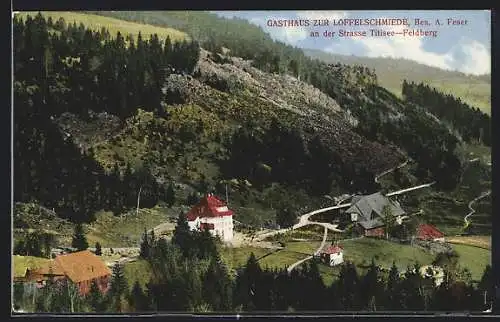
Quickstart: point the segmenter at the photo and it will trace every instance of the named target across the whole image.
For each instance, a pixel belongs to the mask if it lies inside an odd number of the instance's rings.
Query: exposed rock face
[[[240,109],[249,109],[246,104],[251,100],[265,106],[256,112],[255,119],[264,122],[273,115],[279,119],[286,118],[295,127],[303,130],[306,140],[318,135],[323,143],[331,148],[332,152],[341,157],[344,163],[360,163],[364,165],[367,171],[377,173],[400,163],[404,158],[397,148],[370,141],[354,132],[354,127],[359,121],[348,111],[344,111],[336,101],[316,88],[291,76],[266,73],[251,66],[251,62],[235,57],[227,57],[223,60],[231,62],[219,64],[213,61],[210,54],[206,51],[202,50],[193,78],[189,76],[171,75],[169,82],[182,89],[183,93],[189,97],[184,101],[196,103],[215,112],[220,112],[218,105],[225,104],[234,105],[233,115],[224,110],[224,117],[231,116],[237,120],[242,113],[248,112]],[[220,103],[207,103],[212,99],[214,91],[226,93],[226,98]],[[238,100],[243,96],[248,100],[242,103]],[[269,117],[264,116],[266,112],[270,113]]]
[[[251,66],[251,62],[235,57],[231,57],[228,59],[232,63],[218,64],[213,61],[207,51],[202,50],[196,73],[201,81],[212,86],[217,89],[231,93],[246,89],[260,98],[269,102],[278,107],[289,110],[301,115],[323,114],[326,116],[329,114],[344,114],[337,102],[316,88],[289,75],[281,75],[266,73],[256,68]]]
[[[84,121],[79,117],[67,112],[63,113],[55,120],[62,132],[65,138],[70,139],[82,149],[86,149],[92,145],[95,142],[107,140],[112,137],[121,126],[121,122],[119,118],[106,112],[96,113],[90,110],[88,111],[88,120]]]
[[[330,152],[328,158],[334,162],[340,162],[346,165],[354,165],[372,173],[379,173],[400,163],[406,158],[395,148],[372,141],[356,133],[355,125],[360,122],[347,110],[343,110],[338,102],[316,88],[292,76],[267,73],[251,66],[251,62],[240,58],[219,55],[215,60],[209,52],[202,50],[193,76],[185,74],[169,74],[163,86],[165,104],[178,105],[194,104],[215,115],[223,122],[228,122],[232,125],[253,126],[258,132],[268,127],[272,119],[280,121],[288,127],[299,130],[305,143],[317,137]],[[86,123],[77,117],[64,114],[56,120],[61,128],[73,141],[84,149],[93,142],[108,140],[120,130],[120,120],[112,115],[94,113]]]

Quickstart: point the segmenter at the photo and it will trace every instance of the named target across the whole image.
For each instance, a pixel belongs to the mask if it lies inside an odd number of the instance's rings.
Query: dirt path
[[[406,160],[406,161],[397,166],[387,170],[379,174],[380,175],[375,176],[375,180],[374,178],[375,183],[378,183],[378,181],[381,177],[386,175],[396,170],[397,169],[401,168],[407,165],[409,161],[410,160]]]
[[[475,198],[469,202],[468,207],[470,210],[470,211],[464,218],[465,225],[464,228],[465,230],[470,224],[469,217],[473,215],[475,213],[475,209],[472,208],[473,203],[477,202],[477,201],[490,195],[491,194],[491,190],[487,190],[489,191],[484,192],[479,196]]]
[[[289,274],[295,267],[296,267],[300,265],[304,262],[313,258],[313,256],[309,256],[296,262],[289,266],[287,270]],[[324,234],[322,242],[319,247],[314,254],[315,255],[317,255],[323,248],[325,244],[327,238],[328,232],[328,230],[325,226],[324,230]]]

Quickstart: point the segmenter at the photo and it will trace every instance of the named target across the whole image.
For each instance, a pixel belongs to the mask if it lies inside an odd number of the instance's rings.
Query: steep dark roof
[[[348,213],[357,213],[359,216],[358,221],[363,228],[368,229],[380,226],[383,224],[381,220],[383,217],[383,210],[386,205],[390,206],[393,216],[399,216],[405,214],[404,210],[397,203],[393,202],[388,198],[379,192],[373,194],[364,196],[354,196],[351,202],[352,206],[345,211]]]

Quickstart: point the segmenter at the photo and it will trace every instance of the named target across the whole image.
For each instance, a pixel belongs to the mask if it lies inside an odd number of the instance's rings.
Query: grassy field
[[[447,237],[446,240],[449,243],[463,245],[467,245],[476,247],[490,250],[491,248],[491,236],[455,236],[451,237]]]
[[[491,114],[491,84],[487,83],[450,83],[445,81],[433,80],[429,82],[429,85],[434,87],[440,91],[449,94],[460,97],[463,101],[471,106],[477,107],[485,113]],[[399,92],[401,91],[399,88]]]
[[[434,256],[421,249],[407,245],[399,244],[380,239],[362,238],[341,243],[344,249],[344,261],[351,261],[359,267],[367,267],[371,262],[372,258],[374,259],[375,263],[385,268],[390,268],[394,261],[399,270],[406,270],[407,267],[413,265],[418,262],[421,265],[426,265],[431,263],[434,258]]]
[[[140,209],[137,216],[134,210],[123,216],[115,216],[109,212],[101,212],[96,215],[96,221],[87,227],[87,239],[92,248],[96,241],[100,243],[102,247],[137,247],[140,243],[145,229],[151,229],[160,224],[167,223],[177,216],[179,212],[176,208],[164,208],[157,207],[150,209]],[[168,228],[174,229],[173,222]]]
[[[140,31],[143,39],[148,39],[151,35],[156,33],[159,39],[164,40],[169,36],[172,41],[177,40],[189,39],[188,35],[175,29],[155,26],[137,23],[92,14],[73,12],[62,12],[42,11],[42,15],[48,18],[50,16],[55,23],[61,16],[65,21],[67,25],[74,22],[78,25],[82,22],[86,27],[96,31],[100,31],[102,27],[106,27],[112,36],[116,36],[118,31],[124,35],[131,34],[136,39]],[[17,14],[24,19],[29,15],[33,17],[39,12],[22,12]]]
[[[467,268],[470,270],[473,280],[479,280],[481,277],[486,266],[486,265],[491,264],[491,251],[477,247],[472,246],[468,245],[453,245],[459,256],[459,262],[460,266]]]
[[[387,268],[391,266],[394,260],[400,271],[405,271],[408,265],[412,265],[418,262],[422,265],[429,265],[435,257],[421,249],[407,245],[398,244],[387,241],[367,238],[357,240],[347,241],[341,244],[344,248],[344,260],[355,262],[359,273],[364,273],[373,258],[377,264]],[[244,247],[240,248],[226,248],[222,249],[223,257],[232,268],[242,267],[246,262],[252,251],[259,261],[260,267],[276,267],[276,268],[288,266],[301,259],[313,254],[315,250],[319,247],[321,241],[309,241],[307,242],[287,242],[285,249],[276,251],[259,248]],[[325,284],[331,284],[334,279],[338,276],[339,271],[338,267],[330,267],[324,264],[320,263],[319,268]]]
[[[26,269],[31,269],[38,268],[44,265],[45,263],[49,262],[49,259],[30,256],[26,256],[14,255],[12,257],[14,273],[14,277],[20,277],[24,276]]]
[[[315,241],[311,242],[287,242],[285,249],[279,250],[251,247],[229,248],[221,248],[222,256],[229,266],[235,269],[245,265],[251,253],[253,252],[257,259],[261,267],[274,267],[278,268],[288,266],[299,260],[304,258],[310,255],[319,247],[320,243],[319,241]]]

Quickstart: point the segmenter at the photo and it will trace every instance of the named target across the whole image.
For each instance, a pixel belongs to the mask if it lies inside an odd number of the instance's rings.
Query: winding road
[[[351,206],[351,203],[347,203],[343,204],[338,204],[334,206],[318,209],[307,213],[299,217],[299,222],[291,227],[277,230],[261,232],[256,234],[255,239],[258,240],[262,240],[269,237],[277,234],[284,233],[306,226],[311,225],[317,225],[322,226],[326,228],[335,232],[343,232],[343,230],[337,229],[338,226],[330,223],[311,221],[308,219],[313,215],[333,210],[338,209],[346,208]],[[386,194],[387,197],[403,194],[412,191],[432,186],[436,182],[432,182],[408,188],[403,189]],[[345,198],[338,203],[343,201],[349,198]]]
[[[380,175],[375,176],[375,180],[374,178],[375,183],[378,183],[378,181],[381,177],[386,175],[396,170],[397,169],[401,168],[407,165],[409,161],[410,160],[406,160],[406,161],[397,166],[387,170],[379,174]]]
[[[327,238],[328,232],[328,230],[325,226],[324,231],[323,239],[319,247],[314,254],[315,255],[309,256],[307,257],[294,263],[290,266],[287,269],[288,273],[289,273],[296,267],[304,262],[313,258],[313,256],[318,254],[323,248],[325,244]]]
[[[479,196],[475,198],[469,202],[468,207],[470,210],[470,211],[464,218],[464,220],[465,224],[464,229],[468,227],[470,224],[469,217],[473,215],[476,211],[472,207],[473,203],[477,202],[477,201],[490,195],[491,194],[491,190],[487,190],[489,191],[484,192]]]

